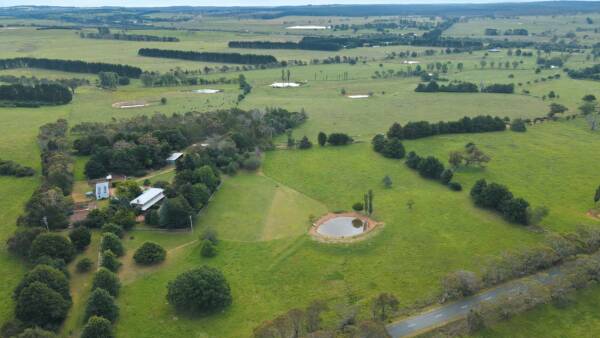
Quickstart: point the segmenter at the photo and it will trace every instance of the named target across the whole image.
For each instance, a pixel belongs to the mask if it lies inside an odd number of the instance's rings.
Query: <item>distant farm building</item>
[[[165,160],[170,164],[175,164],[177,161],[178,160],[183,157],[184,154],[179,152],[177,152],[172,154]]]
[[[131,206],[138,208],[142,211],[146,211],[155,205],[159,202],[165,197],[163,189],[157,188],[150,188],[145,191],[139,196],[130,202]]]
[[[95,188],[95,194],[96,200],[100,200],[109,198],[110,196],[110,185],[108,181],[103,181],[105,182],[100,182],[96,183]]]

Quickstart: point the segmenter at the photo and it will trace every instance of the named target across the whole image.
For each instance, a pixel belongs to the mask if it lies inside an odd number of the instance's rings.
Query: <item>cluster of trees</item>
[[[125,76],[121,76],[114,72],[100,72],[98,75],[99,79],[99,83],[100,87],[107,89],[113,89],[120,85],[130,85],[130,79]]]
[[[216,79],[208,79],[202,78],[188,72],[180,70],[175,70],[164,73],[154,72],[143,72],[140,77],[142,84],[146,87],[155,87],[178,86],[206,85],[213,84],[230,84],[237,83],[238,80],[234,78],[228,79],[223,77]]]
[[[478,86],[472,83],[460,81],[452,82],[446,85],[440,85],[435,81],[431,81],[427,84],[423,83],[418,84],[415,90],[417,92],[479,92]]]
[[[239,87],[241,92],[238,96],[237,101],[238,103],[245,99],[246,96],[252,91],[252,87],[246,79],[245,75],[244,74],[240,74],[238,78]]]
[[[306,308],[294,308],[270,320],[265,321],[253,330],[253,338],[289,337],[293,338],[308,337],[335,337],[339,336],[350,337],[362,337],[385,338],[390,337],[385,327],[386,320],[396,315],[399,309],[399,301],[395,296],[389,293],[381,293],[369,301],[371,318],[359,320],[357,309],[353,307],[336,307],[334,313],[339,319],[336,323],[328,327],[324,325],[322,318],[324,314],[328,314],[332,310],[327,303],[319,300],[312,301]]]
[[[298,42],[283,42],[261,41],[230,41],[228,44],[229,48],[239,48],[262,49],[294,49],[309,50],[332,51],[339,51],[344,47],[338,44],[325,41],[321,41],[321,39],[315,39],[311,37],[305,37]]]
[[[569,69],[567,72],[570,77],[576,79],[581,79],[600,80],[600,64],[599,64],[581,69]]]
[[[0,176],[7,176],[24,177],[31,176],[35,175],[35,170],[32,168],[27,166],[23,166],[13,161],[0,159]]]
[[[463,165],[468,166],[474,165],[482,168],[492,159],[477,147],[474,143],[470,142],[465,145],[464,150],[460,151],[454,151],[450,152],[448,163],[455,169]]]
[[[508,29],[503,32],[503,34],[501,30],[492,28],[486,28],[484,32],[486,36],[495,36],[502,35],[502,34],[506,36],[528,36],[529,34],[528,30],[526,29],[520,28]]]
[[[439,181],[454,191],[462,191],[462,186],[457,182],[451,182],[454,175],[452,169],[446,169],[440,160],[433,156],[421,157],[413,151],[408,153],[405,163],[411,169],[417,170],[422,177]]]
[[[431,81],[428,83],[420,83],[415,89],[416,92],[462,92],[475,93],[479,92],[486,93],[499,93],[510,94],[514,93],[514,84],[492,84],[485,86],[480,89],[476,84],[462,81],[455,81],[445,85],[440,85],[435,81]]]
[[[159,42],[179,42],[180,40],[175,37],[161,36],[147,35],[135,34],[117,33],[113,33],[99,30],[99,33],[86,33],[82,32],[79,34],[81,38],[94,39],[120,40],[131,41]]]
[[[155,57],[199,61],[225,63],[257,65],[266,64],[273,64],[278,62],[274,56],[270,55],[243,54],[235,53],[196,52],[192,51],[168,50],[152,48],[143,48],[138,51],[138,56]]]
[[[563,67],[564,63],[563,58],[556,56],[558,57],[546,58],[542,57],[538,57],[536,61],[537,65],[538,65],[544,68],[561,67]]]
[[[76,60],[66,60],[41,58],[19,57],[21,58],[4,59],[0,59],[0,69],[31,68],[36,68],[68,72],[97,74],[101,72],[114,72],[122,76],[126,76],[132,78],[139,78],[142,72],[140,68],[132,66],[119,64],[113,64],[93,62],[88,62]]]
[[[0,104],[5,104],[18,106],[35,107],[42,105],[62,105],[71,102],[72,98],[72,92],[67,88],[59,84],[41,84],[30,86],[20,84],[0,85]]]
[[[43,226],[49,229],[62,229],[67,227],[69,223],[68,217],[72,208],[72,202],[69,196],[71,194],[74,181],[72,159],[69,154],[69,143],[67,139],[68,124],[66,120],[61,119],[56,122],[43,125],[40,129],[38,137],[38,143],[41,149],[43,183],[33,194],[25,206],[25,213],[18,218],[18,225],[33,227]]]
[[[320,146],[324,146],[327,144],[334,146],[340,146],[350,144],[354,141],[352,137],[344,133],[332,133],[328,135],[321,131],[318,135],[318,143]]]
[[[493,209],[501,213],[507,221],[524,225],[530,224],[530,220],[528,210],[530,206],[529,202],[522,198],[515,198],[506,186],[495,183],[488,184],[484,178],[475,183],[471,190],[470,194],[475,204],[476,205],[483,208]]]
[[[400,139],[394,136],[385,136],[381,134],[377,134],[372,140],[372,145],[375,152],[381,153],[384,157],[391,158],[400,159],[404,157],[406,152],[404,147]]]
[[[27,86],[33,86],[43,84],[58,84],[68,88],[71,90],[72,94],[75,94],[75,90],[79,87],[85,85],[89,85],[89,80],[85,79],[76,78],[64,79],[51,79],[32,77],[21,76],[19,77],[11,75],[0,75],[0,82],[11,84],[19,84]]]
[[[432,22],[412,20],[410,19],[398,19],[397,21],[383,22],[377,21],[373,22],[369,22],[362,24],[336,24],[331,28],[335,31],[340,31],[351,30],[355,32],[359,30],[376,30],[381,32],[385,30],[394,29],[408,29],[429,30],[434,28],[435,24]]]
[[[90,178],[98,178],[112,172],[128,175],[142,175],[146,170],[159,168],[165,165],[165,160],[172,151],[184,148],[194,143],[203,142],[210,138],[211,147],[205,151],[213,158],[217,168],[229,172],[235,172],[237,167],[249,158],[242,156],[258,148],[267,149],[272,147],[272,137],[283,133],[289,129],[295,128],[306,120],[307,116],[305,112],[290,112],[283,109],[273,108],[262,111],[245,111],[234,109],[203,113],[190,112],[185,114],[174,114],[170,116],[159,114],[150,117],[144,116],[107,123],[85,123],[75,126],[72,131],[77,135],[72,145],[78,155],[92,155],[85,168],[86,175]]]
[[[446,122],[442,121],[435,123],[431,123],[427,121],[409,122],[403,126],[398,123],[394,123],[389,129],[386,135],[389,138],[396,138],[400,140],[411,139],[417,139],[436,135],[466,133],[478,133],[500,131],[506,130],[506,123],[501,117],[493,117],[480,115],[472,118],[465,117],[457,121],[452,121]]]

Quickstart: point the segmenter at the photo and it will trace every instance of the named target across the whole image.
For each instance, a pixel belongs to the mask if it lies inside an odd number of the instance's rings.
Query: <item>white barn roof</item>
[[[184,154],[180,152],[175,152],[177,153],[172,153],[166,160],[166,161],[173,162],[177,160],[183,156]]]
[[[164,190],[159,188],[150,188],[145,191],[139,196],[130,202],[131,205],[140,207],[143,212],[150,208],[165,197],[164,194]]]

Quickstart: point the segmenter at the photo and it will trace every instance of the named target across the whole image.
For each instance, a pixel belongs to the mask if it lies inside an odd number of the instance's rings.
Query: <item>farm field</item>
[[[181,42],[122,41],[79,38],[80,30],[36,29],[45,25],[75,25],[70,21],[0,17],[0,59],[27,57],[77,60],[133,65],[149,72],[189,71],[216,84],[197,85],[145,86],[140,78],[111,89],[102,88],[98,75],[29,68],[0,69],[0,75],[51,80],[82,78],[90,82],[77,88],[69,104],[31,108],[0,106],[0,158],[35,168],[34,177],[0,177],[0,325],[14,317],[13,289],[33,264],[8,252],[6,243],[33,192],[44,182],[37,136],[41,125],[65,118],[71,127],[84,122],[112,123],[133,117],[244,109],[259,117],[273,107],[306,112],[307,120],[290,130],[264,132],[272,137],[273,146],[243,152],[259,156],[260,169],[221,173],[222,183],[207,205],[194,218],[193,230],[170,231],[139,223],[121,239],[126,251],[118,275],[123,286],[116,301],[121,313],[112,326],[117,337],[194,337],[253,337],[254,328],[294,308],[304,308],[317,299],[328,304],[321,326],[333,329],[351,312],[358,321],[372,320],[372,299],[384,292],[396,296],[400,310],[382,322],[386,323],[438,302],[442,290],[441,279],[452,271],[467,270],[481,276],[489,262],[503,254],[540,246],[549,234],[570,234],[582,226],[598,228],[600,220],[587,214],[596,207],[593,194],[600,181],[600,138],[583,116],[566,119],[578,113],[584,94],[600,95],[600,81],[570,78],[565,70],[595,66],[592,46],[600,40],[600,33],[577,28],[600,27],[600,14],[528,15],[494,18],[475,16],[462,18],[443,31],[443,37],[485,39],[485,28],[509,29],[526,27],[532,35],[507,40],[552,43],[572,32],[586,48],[538,53],[534,47],[523,47],[533,56],[518,56],[502,47],[498,53],[485,49],[447,53],[443,47],[394,45],[323,51],[292,49],[228,49],[231,40],[299,41],[305,35],[343,37],[426,32],[415,28],[401,28],[311,31],[284,29],[294,25],[358,25],[407,21],[443,23],[443,16],[291,16],[264,18],[241,15],[204,15],[157,11],[143,17],[160,20],[148,27],[122,30],[128,34],[178,37]],[[439,158],[448,167],[449,154],[473,143],[492,159],[485,167],[461,166],[454,170],[453,182],[461,183],[462,191],[453,191],[436,180],[426,180],[400,160],[386,158],[372,150],[371,138],[386,131],[393,123],[455,121],[467,116],[489,115],[514,120],[546,117],[552,104],[562,104],[568,110],[556,119],[528,125],[525,133],[510,131],[441,135],[402,141],[406,151]],[[573,301],[561,309],[549,303],[472,335],[476,337],[587,337],[600,330],[600,321],[594,307],[600,296],[598,285],[574,292]],[[230,306],[209,315],[193,315],[174,310],[167,300],[167,284],[183,272],[205,265],[219,269],[230,284],[233,301]],[[320,216],[348,211],[370,191],[374,194],[373,219],[384,224],[361,240],[333,244],[316,240],[307,232]],[[499,213],[476,207],[468,191],[481,178],[506,185],[518,197],[523,197],[534,207],[546,207],[550,212],[537,226],[527,227],[506,221]],[[95,272],[77,273],[75,263],[84,256],[99,265],[101,230],[93,228],[91,244],[68,267],[73,305],[57,332],[60,337],[80,337],[85,323],[84,312]],[[136,55],[140,47],[224,53],[270,54],[280,61],[301,60],[307,65],[242,68],[240,64],[143,57]],[[514,83],[514,93],[414,92],[417,85],[433,74],[440,84],[471,82],[482,88],[492,84]],[[165,262],[149,267],[134,263],[134,251],[147,241],[158,243],[168,253]],[[79,156],[71,148],[76,195],[82,199],[91,188],[84,170],[93,155]],[[138,183],[174,182],[180,168],[173,165],[134,175]],[[317,134],[347,133],[355,142],[344,146],[318,146]],[[206,229],[215,230],[219,238],[216,257],[204,257],[201,236]],[[235,135],[215,122],[210,148],[227,147]],[[538,57],[562,59],[565,67],[544,68],[536,63]],[[310,150],[287,146],[288,136],[298,141],[305,136],[314,144]],[[336,57],[358,58],[356,64],[311,62]],[[302,85],[292,88],[272,88],[274,82],[285,82],[285,69],[291,81]],[[243,95],[238,80],[242,74],[252,89]],[[193,93],[197,89],[220,89],[215,95]],[[85,32],[97,32],[96,26],[79,23]],[[418,68],[426,71],[420,75],[398,75]],[[387,175],[391,180],[391,188],[381,183]],[[113,33],[122,31],[121,26],[110,27]],[[71,142],[78,136],[71,132],[68,138]]]

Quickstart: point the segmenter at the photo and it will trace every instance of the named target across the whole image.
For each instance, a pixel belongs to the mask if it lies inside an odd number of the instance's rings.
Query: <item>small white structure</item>
[[[404,64],[408,64],[410,65],[415,64],[419,64],[420,62],[421,61],[411,60],[405,60],[401,63]]]
[[[300,87],[300,85],[299,83],[291,82],[276,82],[270,85],[273,88],[295,88]]]
[[[180,152],[174,152],[176,153],[172,153],[166,160],[169,164],[175,164],[184,154]]]
[[[501,52],[502,51],[498,48],[491,48],[493,49],[489,49],[488,52],[497,53]]]
[[[139,196],[130,202],[130,206],[131,205],[138,208],[142,211],[146,211],[157,203],[161,201],[165,196],[164,194],[164,190],[159,188],[150,188],[145,191]]]
[[[222,90],[216,89],[199,89],[195,90],[192,90],[193,93],[200,94],[214,94],[223,92]]]
[[[100,182],[96,183],[95,188],[95,194],[96,200],[99,200],[106,199],[110,197],[110,189],[108,180],[103,182]]]
[[[369,95],[362,94],[358,95],[348,95],[347,97],[351,99],[363,99],[368,98],[371,96]]]

